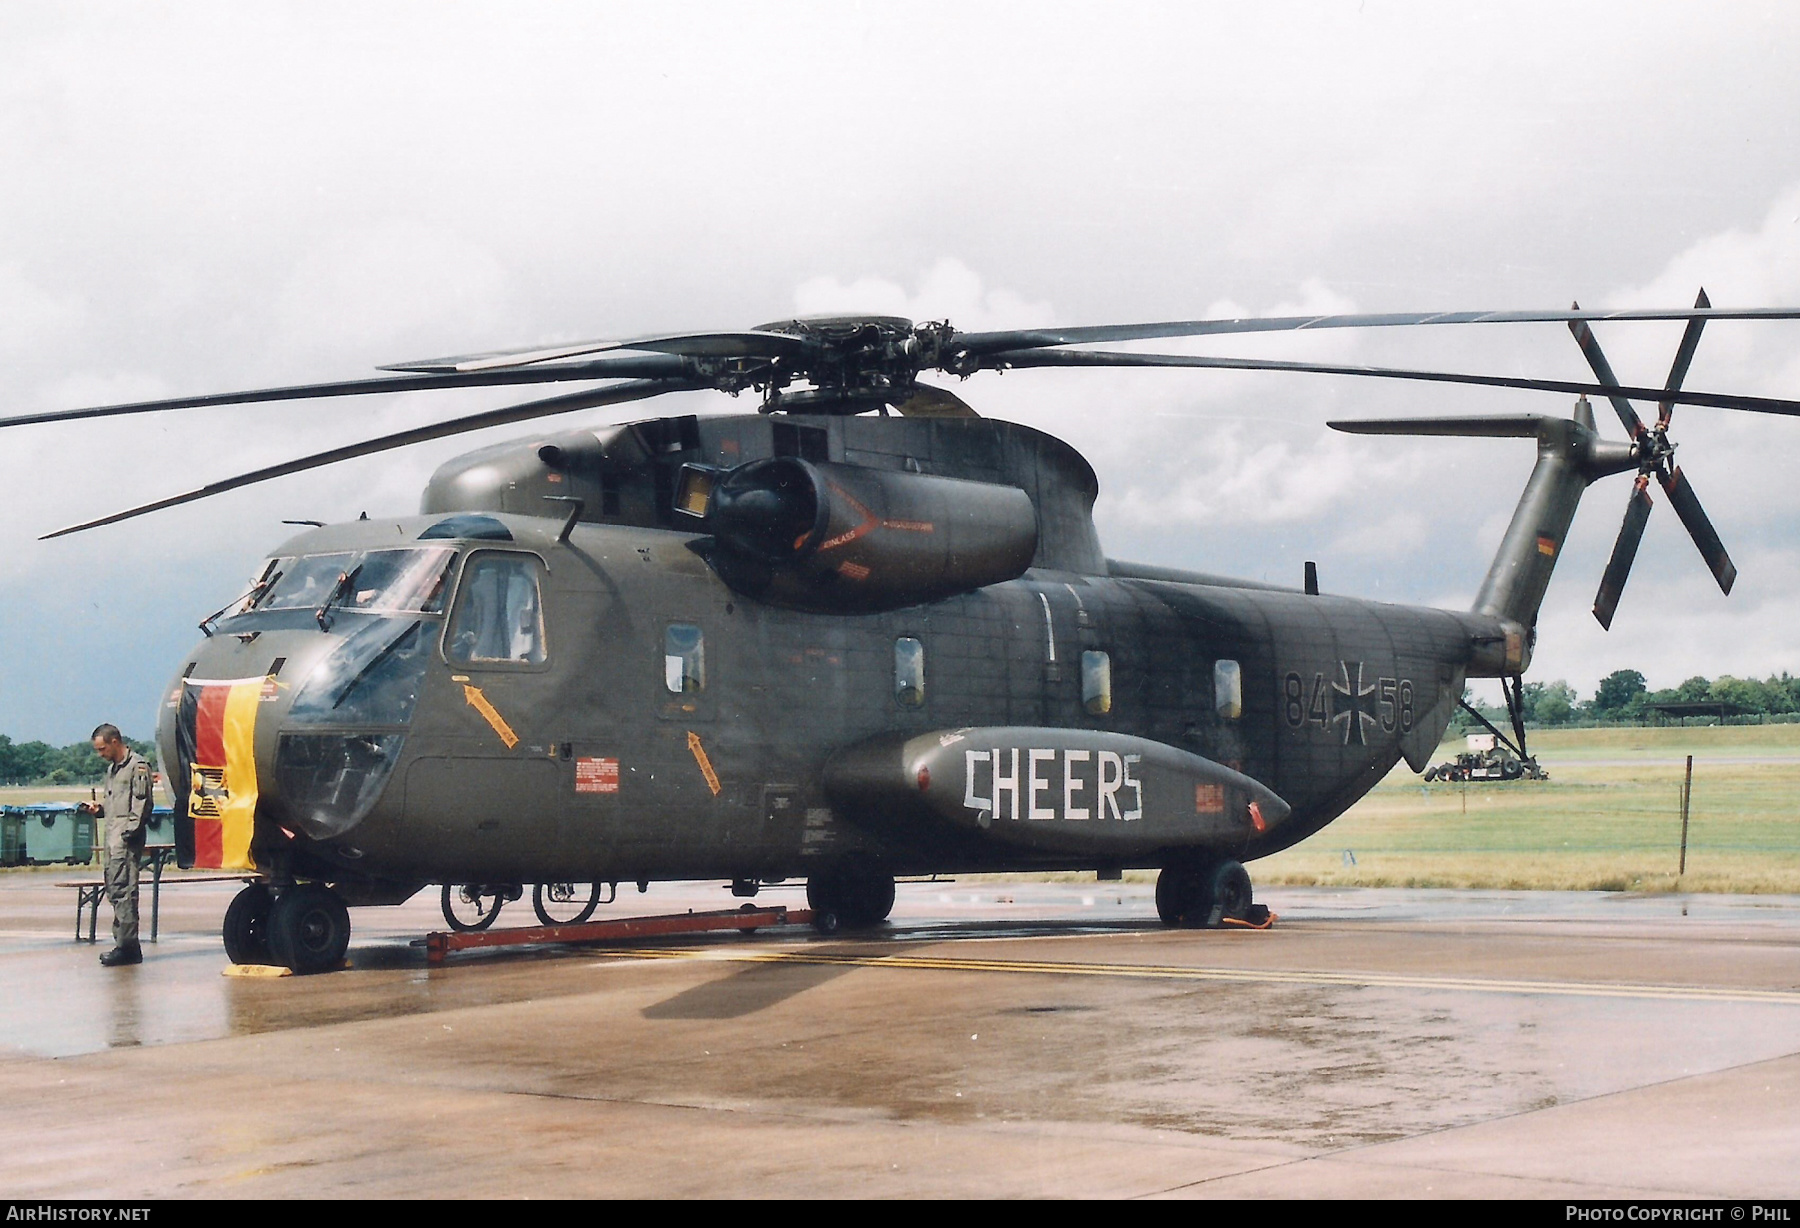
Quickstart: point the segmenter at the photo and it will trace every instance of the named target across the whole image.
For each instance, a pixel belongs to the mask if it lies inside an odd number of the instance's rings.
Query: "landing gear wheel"
[[[269,942],[269,921],[274,899],[267,886],[260,883],[253,883],[243,888],[232,900],[225,913],[222,928],[223,943],[228,958],[235,964],[270,964],[272,957]]]
[[[1246,919],[1253,905],[1253,891],[1250,876],[1242,864],[1235,861],[1227,861],[1214,868],[1210,877],[1209,890],[1211,909],[1206,925],[1216,926],[1226,919],[1241,921]]]
[[[270,950],[275,962],[301,974],[331,970],[342,966],[349,942],[351,926],[347,908],[337,893],[322,883],[306,883],[287,890],[276,898],[269,915],[268,933]]]
[[[1195,928],[1218,926],[1224,919],[1245,920],[1253,908],[1253,893],[1250,877],[1241,863],[1230,860],[1216,863],[1179,863],[1166,867],[1159,876],[1156,888],[1156,904],[1159,917],[1165,925]]]
[[[493,924],[506,900],[504,894],[478,884],[472,885],[444,884],[441,902],[444,917],[452,929],[461,932],[485,930]]]
[[[814,914],[813,926],[821,933],[831,933],[840,927],[853,929],[870,927],[886,919],[892,910],[895,898],[895,884],[892,875],[871,867],[845,864],[808,878],[807,886],[808,905]]]
[[[534,885],[532,893],[532,907],[540,923],[546,926],[573,925],[587,921],[594,913],[601,899],[603,883],[543,883]]]
[[[1166,866],[1160,873],[1155,888],[1155,899],[1158,916],[1165,925],[1173,927],[1189,927],[1201,925],[1209,911],[1203,867],[1182,863]]]

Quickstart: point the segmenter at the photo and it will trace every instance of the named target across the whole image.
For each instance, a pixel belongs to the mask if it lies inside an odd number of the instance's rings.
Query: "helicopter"
[[[980,872],[1157,870],[1156,914],[1168,926],[1215,926],[1256,912],[1247,863],[1296,844],[1341,815],[1402,760],[1423,771],[1472,679],[1499,679],[1522,746],[1520,683],[1534,650],[1536,616],[1583,491],[1602,476],[1636,474],[1593,613],[1610,628],[1659,482],[1724,593],[1737,572],[1675,458],[1669,431],[1677,403],[1796,416],[1800,402],[1684,389],[1687,370],[1708,321],[1800,318],[1800,308],[1716,309],[1701,293],[1693,309],[1378,314],[1230,319],[981,332],[878,315],[788,319],[745,330],[583,342],[398,363],[378,377],[14,416],[0,427],[255,402],[567,381],[597,386],[438,422],[270,466],[47,534],[78,533],[273,478],[470,431],[701,389],[760,395],[756,413],[662,417],[545,432],[455,457],[429,478],[417,514],[309,526],[272,550],[241,597],[204,619],[160,706],[155,737],[174,792],[179,863],[254,875],[225,912],[227,957],[310,972],[342,966],[354,907],[396,905],[437,884],[452,924],[479,927],[531,885],[541,920],[585,919],[619,882],[722,879],[740,897],[800,878],[821,932],[875,926],[890,914],[898,877]],[[1295,588],[1108,558],[1093,523],[1098,476],[1074,447],[1032,427],[981,416],[956,392],[918,377],[1051,366],[1174,367],[1287,371],[1513,388],[1578,396],[1573,413],[1331,421],[1342,432],[1532,439],[1538,459],[1471,610],[1442,610],[1321,593],[1313,564]],[[1086,348],[1117,342],[1307,329],[1565,323],[1596,375],[1592,382]],[[1686,321],[1673,367],[1662,388],[1623,385],[1609,367],[1591,322]],[[1588,397],[1608,399],[1628,439],[1603,439]]]

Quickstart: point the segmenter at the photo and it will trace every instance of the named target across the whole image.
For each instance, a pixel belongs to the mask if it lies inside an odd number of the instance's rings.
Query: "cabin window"
[[[1112,705],[1110,655],[1103,651],[1085,650],[1081,656],[1082,703],[1087,714],[1096,716],[1109,715]]]
[[[542,664],[546,658],[544,621],[541,597],[541,562],[532,555],[480,551],[471,555],[465,567],[446,641],[446,657],[458,663],[493,663]]]
[[[705,681],[703,632],[700,627],[691,624],[676,623],[668,625],[665,634],[664,673],[665,684],[670,693],[681,694],[698,693],[704,689]]]
[[[1216,710],[1219,717],[1226,720],[1236,720],[1242,716],[1242,675],[1239,663],[1235,660],[1221,659],[1214,664],[1214,683]]]
[[[895,699],[902,708],[918,708],[923,706],[925,698],[925,651],[921,640],[909,637],[900,637],[895,642]]]

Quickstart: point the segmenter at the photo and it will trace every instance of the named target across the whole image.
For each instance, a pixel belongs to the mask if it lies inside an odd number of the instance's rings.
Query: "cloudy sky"
[[[383,361],[549,340],[756,323],[800,311],[871,310],[981,327],[1315,311],[1686,305],[1702,284],[1718,306],[1800,305],[1800,8],[1791,5],[1089,4],[37,4],[0,6],[0,413],[359,375]],[[1329,591],[1464,607],[1476,589],[1533,459],[1528,442],[1355,440],[1324,429],[1329,416],[1568,409],[1568,398],[1273,374],[1044,372],[979,375],[959,391],[982,411],[1057,432],[1088,453],[1101,477],[1101,533],[1112,555],[1295,583],[1312,557]],[[41,532],[296,454],[519,398],[503,389],[22,428],[0,435],[0,734],[66,743],[106,718],[141,736],[199,618],[234,595],[290,519],[410,512],[431,469],[460,450],[524,433],[517,427],[367,459],[53,543]],[[1534,675],[1588,690],[1611,669],[1637,667],[1658,687],[1700,674],[1800,671],[1800,421],[1679,410],[1680,457],[1743,574],[1722,598],[1669,508],[1658,508],[1611,634],[1587,613],[1628,492],[1620,477],[1591,491],[1550,591]],[[1587,371],[1565,329],[1544,325],[1221,341],[1194,352],[1305,357],[1581,379]],[[1714,324],[1700,347],[1689,387],[1800,397],[1800,324]],[[1661,383],[1680,326],[1602,327],[1599,336],[1626,382]],[[733,402],[699,394],[669,410],[723,412]]]

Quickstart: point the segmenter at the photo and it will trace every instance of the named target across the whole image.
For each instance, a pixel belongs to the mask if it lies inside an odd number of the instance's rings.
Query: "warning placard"
[[[619,788],[619,760],[612,758],[591,758],[584,757],[575,759],[575,787],[577,793],[617,793]]]

